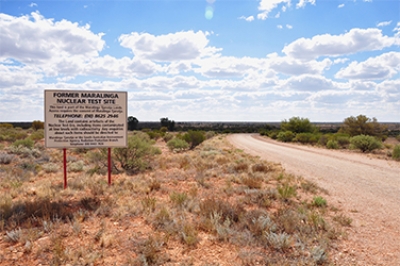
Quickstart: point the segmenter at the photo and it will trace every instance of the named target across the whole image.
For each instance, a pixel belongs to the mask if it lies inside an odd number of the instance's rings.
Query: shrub
[[[128,137],[128,147],[124,148],[117,148],[113,149],[115,157],[120,164],[123,169],[135,172],[146,169],[149,165],[151,158],[156,154],[160,154],[161,152],[159,149],[153,146],[153,142],[147,134],[142,132],[137,132],[137,133]]]
[[[42,168],[46,173],[54,173],[58,171],[58,166],[56,164],[52,163],[46,163],[48,164],[44,164],[43,163]]]
[[[190,148],[192,149],[197,146],[201,144],[205,139],[205,135],[203,132],[199,131],[197,131],[189,130],[188,132],[183,135],[183,139],[188,143],[190,144]]]
[[[349,145],[350,143],[350,137],[348,136],[338,136],[336,139],[338,144],[342,147],[344,148],[345,147]]]
[[[291,142],[295,136],[293,132],[291,131],[283,131],[281,132],[277,135],[277,139],[280,141],[285,142]]]
[[[12,146],[17,147],[21,146],[24,147],[29,148],[29,149],[33,148],[34,144],[34,141],[33,140],[29,138],[26,138],[22,140],[16,140],[12,145]]]
[[[174,135],[170,133],[166,133],[163,138],[163,139],[166,143],[175,137],[174,136]]]
[[[345,119],[340,129],[340,132],[349,134],[351,136],[363,135],[367,135],[379,137],[381,138],[383,136],[383,132],[386,131],[386,127],[378,123],[376,118],[369,118],[364,115],[360,115],[356,117],[351,116]]]
[[[37,120],[36,120],[32,122],[32,127],[31,125],[32,129],[36,130],[43,129],[44,129],[44,122]]]
[[[34,141],[40,140],[44,138],[44,130],[42,129],[40,129],[32,133],[32,134],[28,137]]]
[[[173,138],[167,142],[167,147],[171,150],[185,150],[189,148],[189,145],[185,140],[177,138]]]
[[[378,149],[382,147],[382,144],[376,138],[372,136],[362,135],[357,135],[359,136],[355,136],[350,139],[350,143],[352,147],[353,148],[361,150],[363,152],[370,152],[376,149]]]
[[[393,149],[392,156],[392,158],[396,160],[400,160],[400,145],[396,145]]]
[[[84,162],[81,160],[79,161],[73,162],[69,164],[68,169],[69,171],[74,172],[79,172],[83,171],[84,166]]]
[[[10,164],[12,161],[14,157],[15,156],[4,153],[0,153],[0,164]]]
[[[325,134],[323,135],[322,135],[319,137],[318,144],[322,146],[326,146],[329,140],[329,135]]]
[[[288,120],[290,121],[285,120],[281,122],[281,129],[285,131],[291,131],[295,133],[309,133],[317,131],[317,129],[311,123],[308,118],[293,117]]]
[[[317,143],[318,139],[319,139],[317,134],[309,133],[298,133],[297,135],[296,133],[295,141],[299,142],[303,144],[313,144]]]
[[[397,141],[399,141],[400,143],[400,134],[396,136]]]
[[[272,139],[277,139],[277,137],[279,133],[279,131],[273,130],[274,131],[269,131],[268,133],[268,137],[270,137]]]
[[[329,140],[326,145],[327,148],[330,149],[338,149],[339,147],[339,145],[337,141],[335,140]]]
[[[216,135],[214,131],[207,131],[205,134],[205,138],[208,139],[209,139],[215,136]]]

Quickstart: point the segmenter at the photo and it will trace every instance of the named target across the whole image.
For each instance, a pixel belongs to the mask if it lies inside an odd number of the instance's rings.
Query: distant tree
[[[165,127],[168,128],[169,131],[174,131],[175,123],[175,121],[171,120],[170,120],[166,117],[167,118],[162,118],[160,119],[161,125],[161,127]]]
[[[36,130],[43,129],[44,129],[44,122],[37,120],[36,120],[32,122],[32,127],[31,125],[32,129]]]
[[[363,115],[359,115],[356,117],[351,116],[345,119],[339,131],[339,132],[348,134],[349,136],[366,135],[373,136],[382,138],[386,130],[385,126],[378,123],[376,118],[368,118],[367,116]]]
[[[129,116],[128,119],[128,130],[131,131],[136,130],[137,128],[137,126],[139,122],[137,118],[132,116]]]
[[[286,131],[290,131],[294,133],[312,133],[318,130],[317,129],[314,125],[312,125],[308,118],[293,117],[288,120],[290,121],[285,120],[281,122],[281,130]]]

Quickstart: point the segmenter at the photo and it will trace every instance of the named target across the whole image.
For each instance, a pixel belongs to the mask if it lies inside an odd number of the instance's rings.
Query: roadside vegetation
[[[356,117],[349,117],[344,120],[340,128],[334,132],[325,133],[310,122],[308,118],[293,117],[288,120],[282,121],[279,129],[271,129],[261,130],[259,134],[284,142],[291,142],[322,147],[329,149],[342,149],[357,150],[366,153],[373,153],[380,154],[385,158],[391,158],[398,160],[400,156],[398,150],[398,146],[400,142],[400,135],[396,135],[388,137],[389,132],[386,127],[378,123],[376,118],[369,118],[364,115],[360,115]]]
[[[346,227],[351,226],[351,221],[326,200],[327,191],[302,177],[287,175],[279,165],[260,160],[230,146],[223,135],[203,131],[173,132],[163,129],[156,132],[151,130],[129,132],[128,148],[113,149],[113,182],[111,186],[106,185],[106,149],[69,149],[67,153],[68,189],[63,189],[62,151],[55,149],[46,149],[43,144],[44,140],[34,133],[43,129],[22,130],[6,126],[0,129],[1,142],[0,157],[0,261],[6,265],[16,264],[35,265],[158,265],[168,264],[191,265],[215,265],[219,264],[244,265],[329,265],[333,263],[332,254],[338,245],[346,236]],[[291,127],[293,134],[309,133],[316,134],[316,129],[312,127],[310,132],[299,132]]]

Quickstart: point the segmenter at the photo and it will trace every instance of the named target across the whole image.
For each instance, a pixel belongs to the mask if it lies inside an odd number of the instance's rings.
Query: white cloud
[[[254,16],[250,16],[246,17],[245,16],[242,16],[238,18],[246,21],[249,22],[250,22],[254,20]]]
[[[27,16],[16,17],[4,14],[0,14],[0,37],[1,41],[0,58],[13,58],[23,63],[29,63],[31,62],[42,63],[50,61],[57,57],[83,56],[88,57],[97,56],[99,52],[103,49],[105,43],[102,39],[103,33],[96,34],[92,33],[88,25],[83,26],[64,20],[54,22],[54,19],[46,19],[36,11]]]
[[[322,56],[337,56],[355,53],[361,51],[369,51],[378,50],[395,45],[399,42],[395,38],[382,35],[381,30],[372,28],[364,29],[355,28],[344,34],[338,35],[322,34],[324,35],[316,35],[310,39],[302,38],[296,40],[283,48],[284,53],[290,56],[301,59],[308,60]]]
[[[157,36],[146,33],[141,33],[133,32],[129,34],[120,35],[119,39],[121,46],[131,49],[134,55],[138,57],[158,61],[191,60],[205,56],[209,56],[221,50],[213,47],[208,47],[208,41],[207,37],[210,33],[201,31],[196,32],[190,31],[180,32]]]
[[[377,27],[384,27],[390,25],[392,21],[384,21],[377,23]]]
[[[282,29],[284,27],[281,25],[277,25],[278,30],[279,29]]]
[[[339,3],[338,8],[342,8],[346,5],[344,4],[340,4]]]
[[[264,20],[268,18],[268,14],[274,9],[276,8],[281,4],[283,4],[285,6],[290,6],[290,0],[261,0],[258,7],[258,10],[262,12],[257,15],[258,20],[259,19],[260,19]]]
[[[329,68],[332,64],[331,60],[325,59],[319,62],[314,60],[306,62],[303,62],[290,57],[280,57],[275,54],[270,54],[267,61],[271,69],[284,74],[291,75],[314,74],[321,74],[325,69]]]
[[[346,58],[338,58],[334,60],[333,63],[334,64],[342,64],[348,61],[350,59]]]
[[[337,89],[334,82],[322,76],[318,75],[311,75],[308,74],[304,75],[296,76],[288,78],[282,88],[287,90],[302,91],[308,91],[312,92],[326,90],[332,90]]]
[[[29,84],[33,84],[40,80],[42,76],[36,73],[32,67],[26,66],[14,66],[4,65],[0,64],[0,88],[6,88],[22,86]]]
[[[29,7],[35,7],[39,6],[35,3],[34,2],[30,3]]]
[[[297,8],[301,8],[306,6],[307,3],[309,3],[313,5],[315,5],[315,0],[300,0],[296,6]]]
[[[399,38],[400,38],[400,22],[398,22],[396,26],[393,30],[395,32],[396,32],[395,36]]]
[[[288,24],[286,24],[286,28],[288,29],[292,29],[294,27],[292,25]]]
[[[218,57],[212,57],[195,61],[195,63],[198,67],[194,68],[195,73],[200,73],[204,76],[211,78],[244,77],[252,71],[256,71],[264,66],[264,60],[255,58],[245,57],[241,58],[217,56]]]
[[[364,79],[369,80],[378,79],[385,79],[390,78],[396,74],[400,72],[400,52],[390,52],[374,57],[370,58],[365,61],[360,63],[356,62],[352,62],[346,67],[340,70],[335,76],[336,78],[355,79]]]

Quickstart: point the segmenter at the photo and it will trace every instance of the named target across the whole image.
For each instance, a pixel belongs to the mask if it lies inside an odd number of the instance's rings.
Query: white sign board
[[[51,148],[66,148],[79,147],[83,148],[92,147],[127,147],[127,92],[105,91],[89,91],[45,90],[45,146]]]

